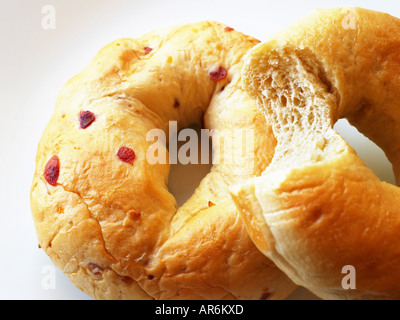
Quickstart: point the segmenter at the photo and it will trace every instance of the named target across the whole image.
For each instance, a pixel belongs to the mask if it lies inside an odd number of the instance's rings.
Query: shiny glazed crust
[[[271,129],[257,110],[254,102],[237,86],[243,55],[259,41],[214,22],[203,22],[153,32],[137,39],[121,39],[113,42],[101,50],[86,69],[67,83],[58,98],[54,112],[39,144],[31,193],[31,207],[40,245],[55,263],[77,287],[97,299],[283,299],[295,289],[295,285],[267,258],[259,252],[248,235],[228,192],[228,186],[260,174],[270,162],[275,142]],[[180,128],[200,122],[204,113],[205,126],[210,129],[250,128],[255,130],[255,147],[260,156],[254,160],[254,165],[239,169],[225,162],[215,166],[202,182],[192,197],[180,208],[166,187],[169,171],[169,164],[149,164],[145,154],[154,141],[146,141],[146,133],[155,128],[167,130],[169,121],[177,120]],[[211,72],[222,66],[228,73],[223,79],[211,79]]]

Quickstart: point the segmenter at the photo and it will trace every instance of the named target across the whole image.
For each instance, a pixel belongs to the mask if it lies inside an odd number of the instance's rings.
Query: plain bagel
[[[247,233],[228,191],[228,186],[260,174],[270,162],[275,142],[270,128],[252,100],[237,85],[244,55],[258,41],[221,24],[213,22],[203,22],[169,29],[155,31],[137,39],[123,39],[113,42],[102,49],[86,69],[67,83],[57,100],[55,109],[38,147],[36,167],[31,193],[31,204],[40,246],[76,286],[92,297],[103,299],[283,299],[295,289],[295,285],[267,258],[256,248]],[[155,128],[167,131],[169,121],[177,121],[180,128],[201,122],[204,112],[206,128],[222,130],[226,128],[249,128],[255,131],[255,147],[261,156],[256,158],[254,166],[240,169],[222,160],[203,180],[193,196],[180,209],[166,186],[169,172],[169,164],[149,164],[145,157],[147,149],[153,142],[146,141],[146,133]]]
[[[400,20],[384,13],[348,7],[317,11],[250,50],[245,59],[242,85],[256,101],[272,127],[277,143],[273,160],[262,176],[232,188],[232,194],[253,240],[261,251],[279,266],[293,281],[325,299],[400,299],[400,191],[398,187],[381,181],[363,162],[352,148],[332,129],[337,119],[345,117],[360,131],[382,148],[391,162],[398,182],[400,177]],[[354,271],[354,287],[346,286],[347,269]]]

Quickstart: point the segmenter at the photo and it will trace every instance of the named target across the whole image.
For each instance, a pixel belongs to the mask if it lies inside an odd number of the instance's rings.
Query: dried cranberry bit
[[[179,108],[180,106],[180,104],[178,100],[176,99],[175,99],[173,107],[175,108]]]
[[[134,159],[135,161],[136,156],[135,152],[131,149],[127,147],[123,146],[118,151],[117,155],[121,161],[129,163],[129,164],[133,164]]]
[[[270,295],[271,295],[267,287],[262,293],[261,298],[260,296],[260,300],[265,300],[269,299]]]
[[[122,282],[125,282],[123,283],[130,285],[128,284],[132,284],[134,280],[130,277],[128,276],[122,276],[121,278]]]
[[[228,26],[224,28],[225,33],[226,32],[230,32],[234,30],[234,29]]]
[[[147,47],[144,47],[144,50],[145,54],[149,54],[153,49],[149,47],[145,46]]]
[[[128,212],[128,217],[134,220],[140,219],[141,217],[141,212],[135,211],[136,210],[131,210],[129,211]]]
[[[79,116],[80,126],[82,129],[86,129],[88,127],[94,122],[96,118],[94,114],[90,111],[81,111]]]
[[[88,265],[88,267],[93,274],[96,275],[100,275],[104,270],[104,268],[103,268],[96,263],[92,262],[91,261]]]
[[[59,158],[57,156],[53,156],[47,163],[45,167],[44,173],[44,177],[49,184],[53,186],[57,186],[57,181],[59,176],[60,168]]]
[[[209,72],[209,76],[212,81],[217,82],[226,78],[227,74],[227,70],[223,67],[220,66],[217,70],[211,71]]]

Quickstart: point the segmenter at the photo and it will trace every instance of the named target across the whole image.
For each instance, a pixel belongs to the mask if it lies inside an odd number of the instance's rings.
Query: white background
[[[84,68],[99,49],[112,40],[124,37],[137,37],[156,28],[204,20],[217,20],[261,40],[271,33],[284,27],[316,8],[340,6],[344,5],[357,6],[384,11],[400,18],[400,1],[350,1],[228,0],[176,0],[172,1],[152,0],[141,1],[132,0],[0,0],[0,148],[0,202],[1,206],[0,229],[0,299],[89,299],[77,289],[57,270],[55,276],[55,288],[46,288],[46,276],[53,265],[43,251],[38,249],[36,236],[30,212],[29,191],[34,169],[37,144],[51,114],[56,98],[65,82]],[[366,163],[384,180],[393,182],[391,167],[379,149],[342,121],[337,127],[350,144],[354,146]],[[171,177],[174,192],[182,201],[199,181],[192,178],[191,186],[175,184],[191,171],[203,176],[208,169],[174,168]],[[43,18],[42,7],[49,4],[56,8],[56,30],[43,30],[41,23]],[[294,299],[313,297],[302,290],[291,297]]]

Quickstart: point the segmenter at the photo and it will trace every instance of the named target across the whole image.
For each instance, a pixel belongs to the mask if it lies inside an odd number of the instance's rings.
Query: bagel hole
[[[171,164],[168,182],[167,186],[170,192],[175,198],[179,206],[181,206],[191,197],[202,180],[211,170],[212,166],[212,144],[210,140],[208,140],[208,144],[201,143],[201,125],[195,124],[188,127],[187,129],[193,129],[198,137],[197,142],[197,165],[190,162],[186,164],[181,163],[178,156],[177,164]],[[177,152],[187,143],[189,139],[185,141],[177,141]],[[207,155],[208,151],[208,161],[202,161],[202,156]]]
[[[395,185],[396,183],[392,165],[381,148],[361,133],[345,119],[339,119],[334,126],[334,128],[347,142],[357,153],[358,155],[364,162],[381,180]]]

